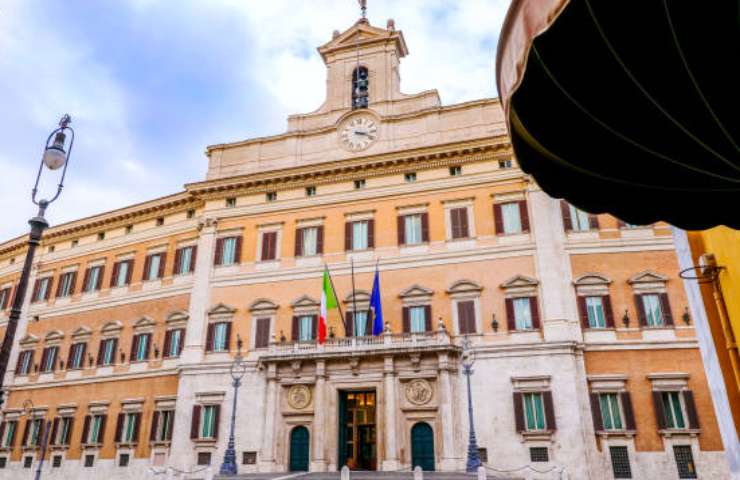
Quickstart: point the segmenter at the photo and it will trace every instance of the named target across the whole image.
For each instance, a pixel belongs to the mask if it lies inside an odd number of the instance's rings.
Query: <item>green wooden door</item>
[[[290,471],[308,471],[309,467],[309,432],[307,428],[302,426],[298,426],[291,431],[290,440],[290,456],[289,467]]]
[[[411,432],[412,468],[419,466],[425,471],[435,471],[434,439],[433,430],[429,424],[423,422],[419,422],[412,427]]]

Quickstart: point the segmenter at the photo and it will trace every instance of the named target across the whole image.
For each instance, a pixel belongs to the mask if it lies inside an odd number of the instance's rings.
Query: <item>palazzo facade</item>
[[[467,391],[461,365],[463,337],[470,339],[475,360],[471,382],[479,450],[490,471],[517,470],[516,476],[528,478],[537,470],[565,470],[570,478],[726,478],[727,467],[668,225],[629,226],[608,215],[590,215],[543,193],[516,165],[498,100],[487,99],[443,106],[435,89],[411,95],[401,93],[399,65],[408,52],[404,37],[391,21],[382,29],[361,20],[317,49],[327,67],[327,101],[313,113],[290,116],[284,134],[207,147],[208,176],[172,195],[50,228],[36,257],[7,377],[0,433],[0,478],[16,478],[36,467],[43,437],[50,441],[43,472],[46,478],[140,478],[168,471],[175,478],[202,478],[208,465],[218,470],[228,438],[233,392],[229,368],[239,348],[247,364],[237,403],[235,439],[240,472],[322,471],[348,467],[366,470],[464,470],[468,436]],[[0,303],[3,326],[25,254],[25,237],[0,244]],[[324,266],[330,270],[345,322],[335,309],[329,312],[329,337],[323,345],[315,341]],[[370,293],[375,270],[379,270],[385,333],[371,337]]]

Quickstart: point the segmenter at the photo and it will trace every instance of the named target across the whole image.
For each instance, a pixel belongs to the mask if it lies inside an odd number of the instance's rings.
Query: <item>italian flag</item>
[[[327,335],[327,314],[328,310],[337,308],[337,301],[335,293],[332,287],[332,283],[329,274],[328,268],[325,268],[323,276],[323,282],[318,329],[318,339],[319,343],[323,344]]]

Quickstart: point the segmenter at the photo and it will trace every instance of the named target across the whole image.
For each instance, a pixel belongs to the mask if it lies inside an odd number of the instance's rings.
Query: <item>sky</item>
[[[0,0],[0,242],[28,232],[27,220],[37,212],[29,197],[46,139],[63,113],[70,113],[76,136],[62,196],[48,208],[47,219],[54,225],[181,191],[184,184],[205,179],[207,164],[204,151],[208,145],[285,132],[288,114],[312,112],[322,104],[325,91],[325,67],[315,48],[331,39],[333,30],[346,31],[359,17],[358,1],[352,0]],[[383,28],[390,17],[404,34],[410,54],[401,60],[401,87],[404,94],[437,88],[444,105],[497,95],[495,84],[495,49],[509,0],[368,0],[369,23]],[[49,196],[59,180],[53,172],[45,171],[40,197]]]

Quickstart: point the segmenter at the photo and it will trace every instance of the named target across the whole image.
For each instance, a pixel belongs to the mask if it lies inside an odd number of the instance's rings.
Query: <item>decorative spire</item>
[[[361,10],[361,18],[364,20],[366,20],[367,0],[358,0]]]

